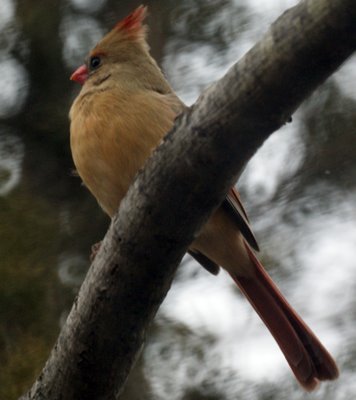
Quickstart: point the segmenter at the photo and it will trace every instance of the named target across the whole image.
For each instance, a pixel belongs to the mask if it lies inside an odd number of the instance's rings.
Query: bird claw
[[[97,254],[100,249],[102,242],[103,241],[100,241],[96,243],[91,246],[91,253],[89,259],[90,257],[90,262],[93,262]]]

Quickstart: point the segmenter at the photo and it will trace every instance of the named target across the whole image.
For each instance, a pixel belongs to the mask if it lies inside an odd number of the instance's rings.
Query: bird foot
[[[103,241],[100,241],[96,243],[91,246],[91,253],[89,259],[90,257],[90,262],[93,262],[97,254],[100,249],[102,242]]]

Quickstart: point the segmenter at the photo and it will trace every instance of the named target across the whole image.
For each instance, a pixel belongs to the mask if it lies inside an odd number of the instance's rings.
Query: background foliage
[[[293,118],[293,122],[271,137],[251,162],[242,178],[240,187],[263,251],[261,255],[269,270],[291,301],[318,333],[337,358],[342,374],[338,382],[326,385],[316,394],[306,395],[298,387],[269,335],[230,281],[222,274],[217,278],[212,277],[187,258],[180,268],[174,285],[157,317],[144,352],[128,384],[122,399],[167,399],[202,400],[247,398],[252,399],[350,399],[354,391],[355,318],[356,187],[355,102],[356,60],[352,59],[306,102]],[[114,23],[138,5],[138,1],[90,0],[0,0],[0,345],[0,399],[15,399],[32,383],[47,357],[88,266],[89,247],[104,235],[108,221],[74,173],[69,146],[68,109],[79,88],[68,79],[72,71],[81,64],[88,50]],[[219,78],[261,35],[281,12],[296,1],[198,0],[180,2],[148,0],[151,49],[179,94],[188,103],[192,102],[209,83]]]

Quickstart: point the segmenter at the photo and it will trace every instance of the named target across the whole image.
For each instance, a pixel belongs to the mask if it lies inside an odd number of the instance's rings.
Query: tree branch
[[[286,12],[275,22],[261,41],[219,81],[210,87],[186,113],[177,119],[174,129],[170,132],[139,174],[124,200],[105,237],[100,251],[91,267],[55,346],[40,376],[30,391],[21,399],[113,399],[121,389],[143,344],[146,330],[169,289],[176,269],[187,248],[214,208],[219,204],[250,158],[267,137],[286,122],[301,102],[349,57],[356,47],[356,2],[352,0],[307,0]]]

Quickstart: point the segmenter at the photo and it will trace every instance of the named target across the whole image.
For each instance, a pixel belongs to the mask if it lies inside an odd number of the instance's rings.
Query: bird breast
[[[71,147],[74,163],[78,172],[84,183],[95,197],[105,212],[111,217],[115,214],[121,201],[134,177],[164,135],[172,127],[176,114],[164,95],[149,91],[143,91],[135,93],[121,93],[116,90],[86,91],[76,99],[70,111],[71,125]]]

